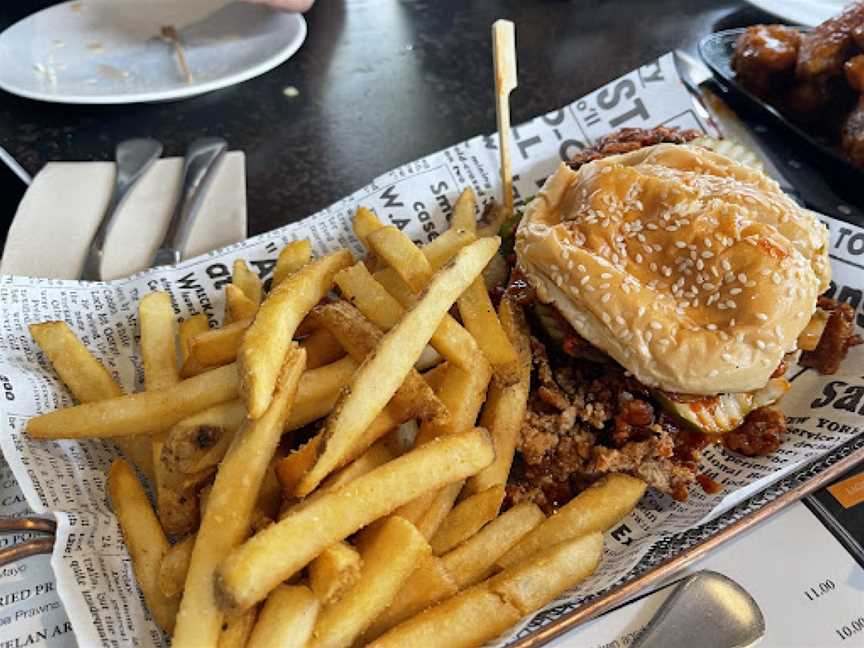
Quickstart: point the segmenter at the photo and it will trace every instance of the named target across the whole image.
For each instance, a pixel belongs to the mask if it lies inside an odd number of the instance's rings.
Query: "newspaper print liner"
[[[506,648],[535,648],[625,603],[642,590],[657,584],[701,558],[711,550],[829,483],[854,466],[864,461],[864,435],[859,435],[827,455],[788,477],[782,479],[713,520],[687,531],[659,540],[634,569],[618,582],[596,593],[546,609],[538,613],[506,644]]]
[[[0,276],[0,381],[9,402],[0,401],[0,445],[33,511],[54,513],[59,525],[52,561],[58,592],[81,645],[166,645],[142,601],[122,538],[105,496],[105,472],[118,452],[112,443],[103,440],[39,442],[22,433],[27,417],[71,402],[25,329],[29,322],[64,318],[127,389],[141,389],[142,374],[135,337],[139,334],[135,311],[140,294],[159,289],[172,292],[178,317],[204,311],[213,324],[220,322],[224,298],[221,288],[230,280],[230,263],[237,258],[245,259],[267,280],[280,246],[296,238],[310,238],[316,255],[344,246],[361,251],[351,232],[350,215],[359,203],[375,210],[379,217],[401,228],[418,243],[426,243],[445,230],[451,205],[464,186],[473,186],[483,204],[497,193],[497,150],[492,136],[479,136],[390,171],[321,212],[281,228],[169,268],[159,268],[103,285]],[[634,569],[657,544],[673,534],[697,527],[738,505],[769,485],[823,456],[862,432],[857,406],[849,404],[861,382],[854,367],[864,365],[864,347],[857,347],[838,376],[822,377],[811,371],[800,373],[784,403],[790,419],[790,436],[774,456],[751,459],[727,455],[715,447],[706,451],[702,470],[725,485],[727,491],[714,497],[695,489],[685,506],[650,491],[627,519],[607,534],[603,561],[595,574],[555,604],[579,602],[619,581]],[[564,158],[618,127],[666,125],[706,130],[677,74],[671,53],[633,71],[565,107],[513,128],[514,180],[518,204],[525,202]],[[860,306],[864,230],[828,218],[835,281],[831,294]],[[525,626],[521,624],[501,639],[507,642]]]

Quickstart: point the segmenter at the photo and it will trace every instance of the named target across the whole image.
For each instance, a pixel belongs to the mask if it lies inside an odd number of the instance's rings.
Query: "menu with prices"
[[[0,445],[33,511],[56,514],[59,528],[53,560],[58,592],[81,645],[104,646],[126,643],[151,647],[164,641],[142,603],[105,494],[105,472],[118,450],[108,442],[86,440],[49,442],[33,440],[23,432],[26,418],[70,403],[68,395],[26,331],[30,322],[64,319],[128,391],[141,389],[142,373],[137,347],[136,301],[150,290],[170,292],[178,319],[204,312],[214,324],[221,322],[224,308],[223,287],[230,279],[232,261],[243,257],[264,281],[270,277],[280,248],[292,239],[309,238],[317,255],[345,246],[361,251],[351,231],[351,216],[359,203],[375,211],[379,218],[402,229],[418,243],[426,243],[445,231],[452,205],[463,188],[473,186],[483,204],[498,194],[498,157],[495,137],[481,135],[382,175],[366,187],[302,221],[170,268],[153,269],[124,280],[95,284],[0,276],[0,373],[11,387],[0,407]],[[704,471],[724,488],[714,496],[695,490],[686,504],[651,492],[633,513],[607,535],[602,565],[591,578],[540,613],[544,620],[625,576],[661,537],[691,527],[731,507],[779,477],[828,452],[862,431],[859,403],[851,402],[864,388],[855,369],[864,363],[864,347],[855,347],[840,373],[829,378],[798,369],[783,408],[793,420],[787,442],[772,456],[747,459],[713,447],[705,452]],[[513,128],[513,164],[518,205],[534,195],[557,165],[599,137],[621,127],[677,126],[707,130],[694,110],[691,97],[679,79],[671,53],[562,108]],[[834,275],[831,294],[860,308],[864,230],[828,219]],[[501,639],[505,642],[517,635],[521,627]]]
[[[853,559],[804,504],[798,503],[755,528],[733,539],[674,578],[673,583],[687,574],[702,570],[713,570],[733,579],[746,589],[758,604],[765,618],[766,634],[759,648],[858,646],[864,644],[864,569]],[[631,644],[673,590],[671,583],[551,642],[549,648],[625,648]]]
[[[73,648],[77,645],[66,613],[57,593],[50,555],[37,555],[0,567],[0,648],[21,648],[27,646],[43,646],[49,648]],[[22,517],[32,514],[12,472],[4,460],[0,459],[0,517]],[[21,543],[38,535],[29,532],[0,535],[0,549]]]

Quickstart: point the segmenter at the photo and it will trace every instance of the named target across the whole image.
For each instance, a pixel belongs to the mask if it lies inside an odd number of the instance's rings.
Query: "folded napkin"
[[[37,174],[21,202],[9,231],[0,265],[0,273],[48,278],[75,279],[80,277],[90,241],[100,222],[112,192],[115,173],[114,162],[50,162]],[[124,277],[150,267],[153,256],[163,239],[180,189],[183,158],[165,158],[156,162],[138,182],[123,202],[106,240],[101,274],[105,280]],[[245,156],[239,150],[226,154],[217,168],[197,215],[185,248],[181,252],[184,259],[245,239],[246,231]]]

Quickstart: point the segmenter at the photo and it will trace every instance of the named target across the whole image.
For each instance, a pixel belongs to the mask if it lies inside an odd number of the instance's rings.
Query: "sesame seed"
[[[719,371],[716,369],[712,369],[709,373],[709,377],[716,377],[719,375]]]
[[[643,262],[643,258],[641,254],[637,253],[636,253],[634,257],[635,261],[639,264],[641,264]]]
[[[586,267],[582,264],[579,264],[577,267],[578,271],[582,273],[588,272],[587,271]]]
[[[729,293],[732,295],[737,295],[742,293],[743,289],[736,287],[729,289]]]
[[[729,272],[730,270],[731,272],[732,267],[730,263],[727,259],[723,259],[722,261],[721,259],[721,265],[725,271]]]
[[[732,309],[738,308],[736,302],[730,299],[725,302],[727,308]]]
[[[761,350],[765,350],[766,348],[765,342],[761,340],[757,340],[756,342],[756,346]]]
[[[602,319],[604,323],[609,324],[611,321],[611,317],[608,313],[604,312],[603,312],[601,316]]]
[[[646,331],[644,336],[646,341],[650,343],[653,337],[653,332],[649,330],[650,331]]]
[[[706,328],[711,331],[715,331],[717,330],[717,326],[715,324],[711,323],[710,323],[706,325]]]
[[[748,279],[747,275],[744,273],[739,273],[737,276],[738,280],[743,284],[747,283]]]
[[[662,330],[662,326],[658,321],[654,320],[653,319],[650,323],[651,328],[655,330]]]
[[[612,275],[611,274],[607,272],[604,272],[599,276],[603,279],[608,279],[612,278]]]
[[[640,306],[637,312],[638,313],[638,317],[643,317],[646,311],[646,310],[644,306]]]
[[[603,303],[607,303],[611,298],[611,294],[609,293],[604,293],[601,298],[601,302]]]
[[[586,275],[581,278],[580,283],[582,285],[587,285],[590,281],[590,276]]]
[[[687,245],[685,242],[681,241],[676,241],[675,244],[675,246],[682,249],[687,247]]]
[[[708,282],[704,282],[702,287],[706,290],[711,291],[715,290],[717,287],[714,283]]]
[[[760,320],[762,321],[766,321],[769,319],[768,318],[767,314],[763,313],[756,313],[756,317]]]
[[[701,257],[704,259],[708,259],[713,257],[714,253],[708,250],[706,250],[701,253]]]
[[[782,283],[782,279],[778,272],[773,272],[771,276],[772,276],[772,281],[775,285],[779,285]]]

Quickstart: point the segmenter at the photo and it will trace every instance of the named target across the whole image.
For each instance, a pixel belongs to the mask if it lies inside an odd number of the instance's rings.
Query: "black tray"
[[[789,120],[777,109],[750,92],[739,83],[731,66],[731,60],[737,38],[746,31],[743,27],[714,32],[700,40],[698,47],[700,56],[713,73],[717,82],[737,98],[742,100],[752,109],[789,131],[834,162],[863,177],[864,171],[848,159],[836,145],[814,135]]]

